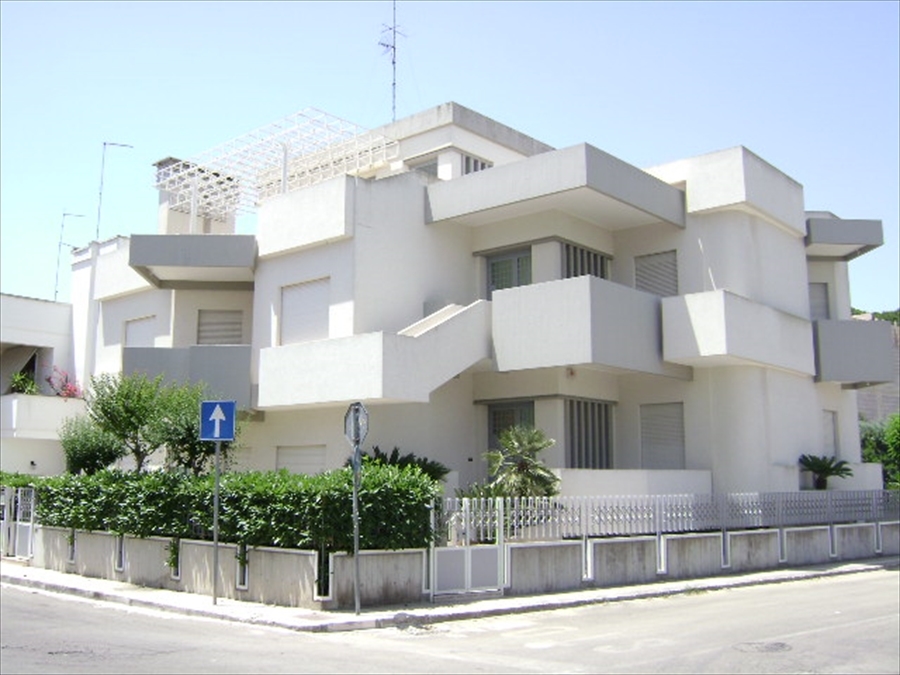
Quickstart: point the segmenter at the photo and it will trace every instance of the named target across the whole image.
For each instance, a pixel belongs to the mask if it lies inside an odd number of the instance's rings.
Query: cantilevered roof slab
[[[251,235],[215,235],[211,234],[195,235],[180,234],[176,235],[133,235],[130,242],[129,265],[155,287],[163,289],[181,289],[252,290],[254,286],[254,272],[257,250],[256,238]]]
[[[431,222],[452,221],[474,226],[550,211],[560,211],[611,230],[625,229],[660,222],[665,222],[683,228],[685,224],[685,193],[638,169],[586,143],[568,148],[544,153],[514,163],[498,166],[453,180],[434,183],[427,187]]]
[[[834,217],[830,218],[811,217],[807,219],[806,254],[808,259],[833,259],[849,261],[883,244],[882,222],[878,220],[846,220]]]

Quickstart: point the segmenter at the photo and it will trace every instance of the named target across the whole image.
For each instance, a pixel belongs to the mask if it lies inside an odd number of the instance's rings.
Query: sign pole
[[[357,441],[354,448],[354,453],[353,470],[354,474],[353,487],[353,515],[354,537],[354,591],[355,613],[360,615],[360,592],[359,588],[360,584],[359,541],[359,521],[358,498],[360,479],[360,464],[361,460],[359,445]]]
[[[213,548],[212,593],[213,605],[217,604],[218,591],[219,527],[220,458],[222,441],[234,441],[237,412],[235,401],[210,400],[200,402],[200,430],[199,441],[215,441],[213,515]]]
[[[358,616],[360,612],[360,572],[359,549],[359,498],[361,463],[360,445],[366,438],[368,427],[368,413],[361,401],[350,405],[345,415],[345,436],[352,446],[354,450],[352,461],[353,475],[353,499],[354,557],[354,591],[355,611]]]
[[[213,567],[212,571],[213,579],[213,604],[217,605],[218,585],[219,539],[219,495],[220,473],[220,451],[221,441],[216,441],[215,450],[214,488],[213,539],[214,546],[213,551]]]

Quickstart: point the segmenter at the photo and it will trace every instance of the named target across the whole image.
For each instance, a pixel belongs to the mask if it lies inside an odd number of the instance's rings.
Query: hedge
[[[65,475],[35,480],[38,522],[45,525],[91,531],[106,531],[143,537],[155,537],[212,539],[213,478],[166,472],[129,473],[106,469],[90,476]],[[219,540],[251,546],[268,546],[328,551],[353,551],[352,494],[353,470],[345,468],[310,476],[285,471],[226,473],[220,479]],[[430,507],[439,490],[438,485],[415,467],[370,464],[363,467],[359,495],[361,549],[395,549],[425,547],[431,542]]]

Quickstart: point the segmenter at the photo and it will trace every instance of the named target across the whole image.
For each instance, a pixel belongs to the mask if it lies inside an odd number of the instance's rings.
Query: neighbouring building
[[[558,150],[455,103],[447,103],[369,132],[317,111],[305,111],[191,160],[168,158],[156,163],[159,234],[114,238],[74,252],[71,308],[55,304],[47,325],[71,325],[71,364],[80,383],[101,372],[136,371],[207,382],[211,398],[234,399],[246,413],[238,467],[314,472],[342,465],[350,452],[342,422],[349,403],[362,400],[370,413],[367,443],[439,460],[452,469],[449,487],[468,485],[487,476],[482,455],[510,423],[533,424],[557,440],[544,459],[561,474],[563,494],[795,491],[806,485],[796,460],[803,453],[835,455],[852,463],[855,477],[833,482],[835,489],[881,488],[880,466],[860,464],[857,390],[892,379],[891,325],[851,320],[847,262],[882,243],[882,222],[805,211],[802,186],[742,146],[642,170],[585,143]],[[47,348],[25,333],[8,337],[4,310],[3,344]],[[22,421],[8,414],[4,395],[3,452]],[[235,234],[236,219],[255,212],[255,234]]]

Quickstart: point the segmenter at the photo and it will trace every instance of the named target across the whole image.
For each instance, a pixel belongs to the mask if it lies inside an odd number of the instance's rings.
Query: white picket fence
[[[837,523],[897,521],[900,517],[900,491],[804,491],[784,493],[751,493],[521,498],[446,498],[435,504],[435,528],[439,545],[458,545],[507,541],[543,541],[635,535],[740,530],[765,527],[774,528],[811,525],[833,525]]]

